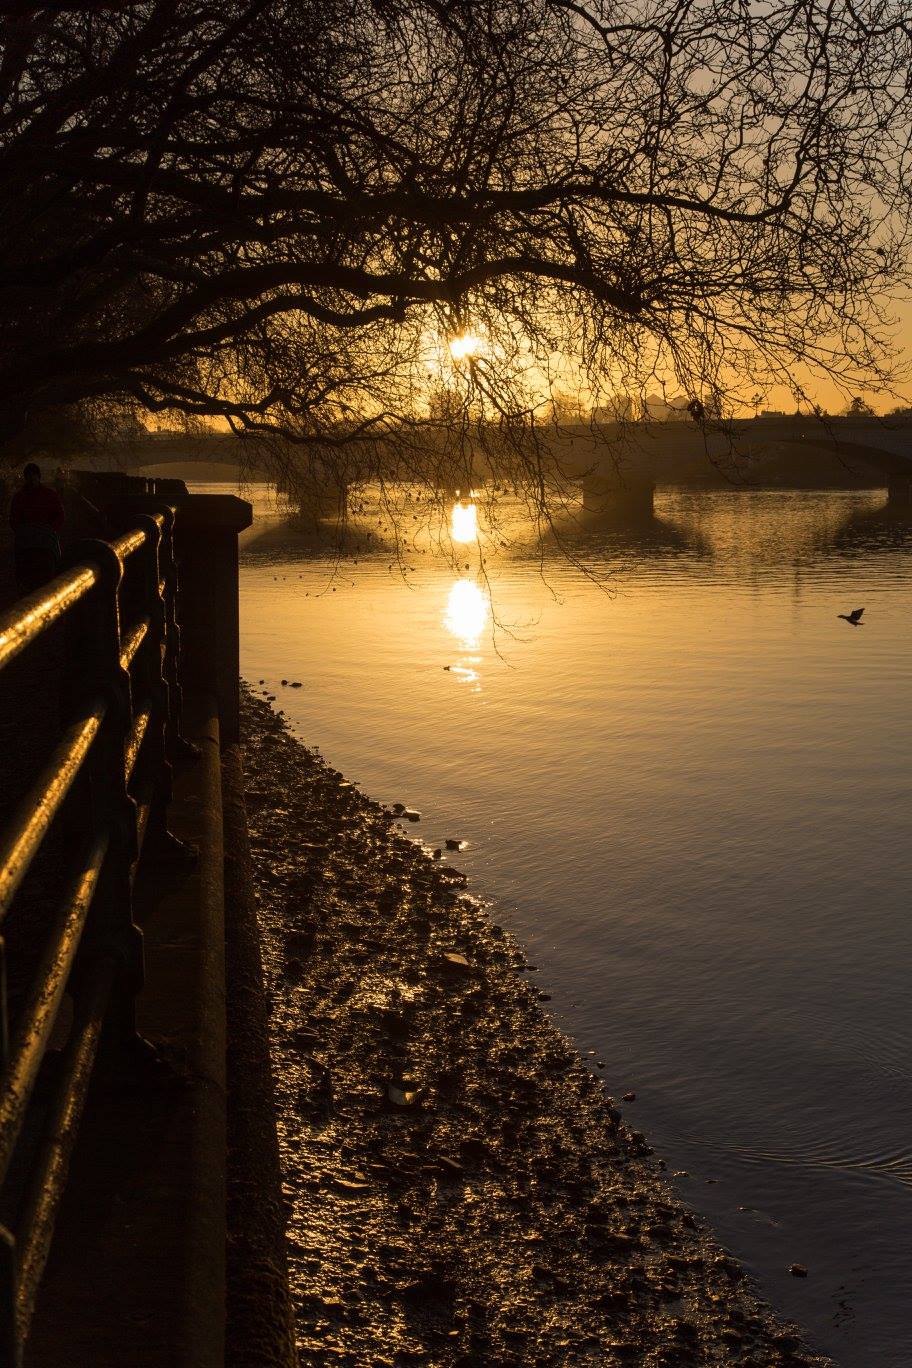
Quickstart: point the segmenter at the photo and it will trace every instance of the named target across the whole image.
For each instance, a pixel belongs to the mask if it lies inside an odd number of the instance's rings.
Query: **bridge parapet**
[[[912,467],[912,421],[905,417],[851,416],[829,417],[796,415],[763,417],[747,420],[734,420],[726,427],[735,441],[776,442],[807,445],[866,455],[868,459],[882,466],[885,474]]]

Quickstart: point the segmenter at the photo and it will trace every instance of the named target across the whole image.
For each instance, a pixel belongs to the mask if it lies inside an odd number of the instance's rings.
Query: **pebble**
[[[460,1175],[464,1173],[464,1166],[448,1156],[440,1155],[436,1159],[436,1164],[445,1172],[455,1176]]]
[[[411,1107],[418,1101],[421,1094],[421,1089],[410,1089],[390,1084],[387,1087],[387,1096],[394,1105],[401,1107]]]
[[[347,1180],[340,1178],[334,1178],[332,1181],[332,1189],[345,1196],[354,1197],[366,1192],[370,1189],[370,1184],[365,1182]]]

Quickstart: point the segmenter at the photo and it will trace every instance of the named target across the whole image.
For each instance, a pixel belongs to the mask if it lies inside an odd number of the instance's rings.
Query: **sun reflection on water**
[[[450,530],[452,541],[459,543],[469,543],[477,540],[478,530],[478,524],[477,507],[474,501],[467,503],[460,500],[454,506],[451,513],[451,525]]]
[[[463,578],[456,581],[450,589],[443,621],[445,626],[466,650],[477,650],[481,637],[487,626],[489,611],[488,596],[474,580]]]

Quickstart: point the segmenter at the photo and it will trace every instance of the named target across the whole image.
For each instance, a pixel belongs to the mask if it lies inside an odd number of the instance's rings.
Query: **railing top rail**
[[[145,543],[147,535],[145,528],[140,527],[128,531],[112,542],[113,548],[121,560],[125,560]],[[162,514],[153,514],[152,516],[161,529],[163,522]]]
[[[7,665],[26,647],[84,597],[99,580],[100,571],[89,563],[75,567],[58,576],[49,584],[18,600],[0,619],[0,669]]]
[[[4,614],[0,616],[0,671],[24,649],[85,596],[98,581],[100,572],[93,564],[86,562],[60,574],[47,585],[20,599]],[[122,535],[110,544],[122,563],[144,545],[148,535],[146,528],[137,527]],[[151,514],[161,531],[164,527],[164,516],[161,512]]]
[[[85,863],[79,868],[58,910],[53,930],[47,944],[6,1065],[0,1097],[0,1181],[4,1181],[25,1117],[27,1108],[44,1052],[79,944],[82,931],[96,890],[109,840],[108,833],[101,833],[93,843]]]
[[[105,701],[99,697],[86,713],[70,726],[13,816],[6,831],[0,835],[0,924],[42,841],[68,793],[102,724],[106,709]]]

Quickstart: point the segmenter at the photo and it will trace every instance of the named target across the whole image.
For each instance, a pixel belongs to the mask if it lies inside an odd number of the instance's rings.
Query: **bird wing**
[[[852,620],[857,622],[862,616],[865,608],[859,608],[854,610],[853,610],[850,616]]]

